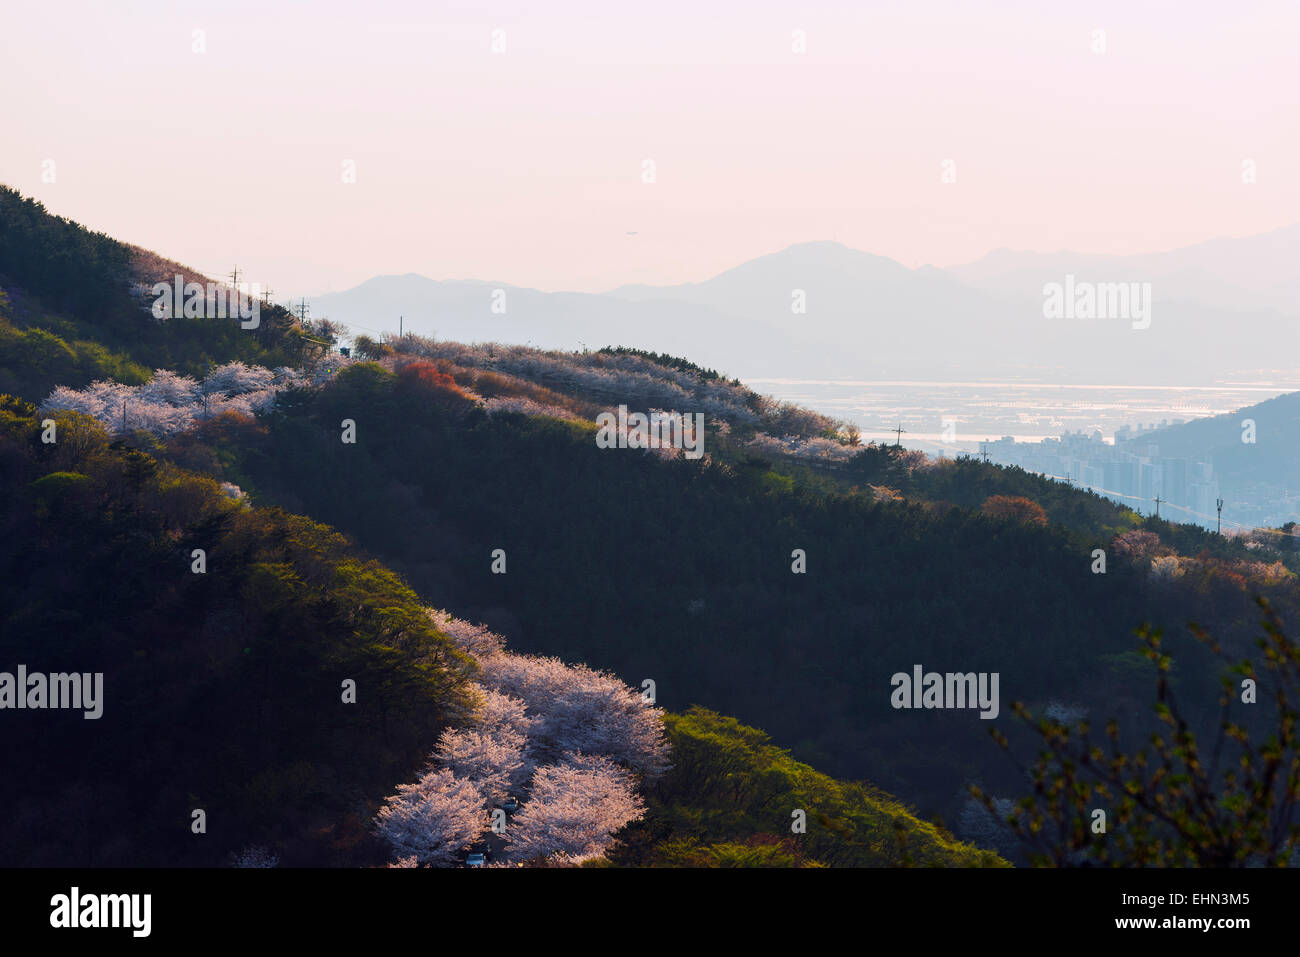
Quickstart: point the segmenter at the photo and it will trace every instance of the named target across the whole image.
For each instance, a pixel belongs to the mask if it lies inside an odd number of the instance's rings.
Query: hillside
[[[403,581],[328,527],[278,510],[251,507],[239,490],[172,466],[132,443],[115,442],[85,415],[56,413],[53,443],[33,407],[9,396],[0,402],[0,457],[5,502],[0,566],[5,584],[0,653],[8,669],[22,664],[30,673],[103,673],[96,718],[85,721],[81,712],[16,711],[5,716],[13,754],[40,755],[0,781],[0,855],[8,865],[207,865],[275,859],[286,865],[376,865],[391,853],[369,824],[382,796],[413,774],[439,735],[472,719],[479,673],[490,674],[481,634],[466,645],[466,625],[429,612]],[[890,803],[906,834],[932,864],[988,861]],[[876,846],[885,841],[876,792],[834,782],[833,813],[860,819]],[[752,816],[727,832],[747,841],[780,825]],[[708,800],[690,778],[676,784],[672,806]],[[772,760],[762,748],[743,747],[731,755],[760,768]],[[842,861],[812,836],[801,859]],[[590,727],[597,714],[594,702],[569,718]],[[539,698],[529,699],[531,720],[549,712]],[[355,703],[347,703],[341,690],[346,680],[356,681]],[[206,812],[204,833],[191,831],[196,808]],[[867,854],[857,862],[886,863]]]
[[[1255,616],[1248,591],[1260,588],[1287,614],[1298,607],[1294,574],[1242,551],[1220,556],[1176,547],[1182,537],[1195,550],[1207,533],[1153,520],[1127,526],[1120,511],[1084,493],[1061,491],[1060,511],[1069,512],[1068,496],[1087,505],[1080,528],[1020,522],[941,502],[908,501],[743,452],[706,444],[707,461],[598,449],[590,420],[512,413],[509,397],[477,401],[454,378],[416,361],[396,374],[372,363],[353,364],[321,391],[289,391],[255,421],[227,417],[167,442],[167,456],[245,487],[259,501],[309,513],[344,530],[399,571],[427,600],[500,631],[521,651],[559,655],[617,673],[633,684],[652,677],[664,706],[677,710],[697,703],[763,728],[797,757],[841,778],[869,778],[931,817],[957,818],[969,779],[1012,790],[1020,786],[1013,770],[988,748],[986,725],[972,714],[895,711],[889,705],[890,676],[919,663],[942,670],[1000,672],[1005,700],[1091,702],[1140,714],[1147,688],[1129,665],[1132,629],[1144,619],[1163,625],[1181,650],[1189,617],[1217,631],[1228,646],[1249,651]],[[1194,648],[1187,648],[1186,694],[1211,694],[1215,681]],[[1106,576],[1089,571],[1097,546],[1111,555]],[[792,574],[792,551],[806,549],[807,573]],[[356,423],[356,444],[339,442],[344,418]],[[506,574],[493,574],[495,549],[505,552]],[[1120,517],[1114,527],[1090,517],[1087,509]],[[844,472],[868,466],[851,459]]]
[[[53,444],[31,406],[6,396],[0,409],[0,467],[5,503],[0,561],[5,586],[0,652],[5,671],[103,673],[102,715],[92,721],[75,712],[9,711],[5,717],[11,755],[31,755],[0,781],[0,855],[8,865],[216,865],[246,845],[274,842],[286,864],[358,863],[371,851],[360,809],[390,788],[415,762],[427,741],[466,708],[467,661],[431,623],[412,590],[325,525],[275,510],[250,508],[237,491],[168,465],[144,451],[114,441],[84,416],[56,414]],[[342,704],[340,688],[349,677],[360,687],[356,706]],[[191,834],[191,812],[207,812],[207,833]]]
[[[835,782],[771,744],[766,734],[706,709],[693,708],[684,715],[669,715],[666,723],[675,764],[667,776],[648,790],[649,809],[644,820],[629,827],[610,856],[614,863],[629,866],[756,867],[826,866],[1001,866],[1005,863],[992,853],[955,842],[942,828],[917,821],[908,808],[868,784]],[[792,836],[788,825],[797,811],[804,811],[808,825],[806,835]]]
[[[210,280],[177,263],[51,214],[39,203],[0,185],[0,390],[37,402],[57,386],[79,387],[103,378],[134,384],[145,382],[156,367],[198,375],[213,366],[236,360],[270,366],[297,365],[310,353],[295,318],[277,304],[264,304],[257,329],[242,329],[238,319],[218,320],[180,316],[160,321],[151,316],[149,289],[155,281],[173,282],[176,275],[205,284]]]

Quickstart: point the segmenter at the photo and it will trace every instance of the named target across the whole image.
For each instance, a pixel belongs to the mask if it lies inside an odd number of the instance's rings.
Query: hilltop
[[[135,385],[146,381],[156,367],[195,375],[232,360],[269,366],[300,365],[312,352],[296,319],[279,305],[264,304],[257,329],[243,330],[237,318],[221,321],[178,316],[161,322],[152,316],[150,288],[154,281],[173,282],[176,275],[205,284],[211,281],[190,268],[49,213],[40,203],[0,185],[0,390],[37,402],[58,386],[79,387],[104,378]]]

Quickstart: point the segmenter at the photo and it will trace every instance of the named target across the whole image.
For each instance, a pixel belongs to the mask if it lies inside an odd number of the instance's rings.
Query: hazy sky
[[[436,278],[481,278],[554,289],[599,291],[622,283],[692,281],[795,242],[829,238],[912,265],[968,262],[997,247],[1125,253],[1172,248],[1217,236],[1245,236],[1300,221],[1300,3],[1286,2],[855,2],[462,2],[52,2],[7,4],[0,35],[0,180],[40,199],[53,211],[218,275],[234,264],[284,294],[344,289],[375,274],[417,272]],[[1242,183],[1245,160],[1255,162],[1257,183]],[[943,183],[944,160],[952,160],[956,182]],[[1105,53],[1094,52],[1094,30],[1104,30]],[[646,160],[654,161],[655,183],[642,182]],[[792,51],[803,30],[807,53]],[[342,182],[350,159],[356,182]]]

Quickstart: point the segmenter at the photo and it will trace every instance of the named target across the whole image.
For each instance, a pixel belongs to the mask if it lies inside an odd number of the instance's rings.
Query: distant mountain
[[[397,332],[399,316],[403,317],[403,330],[420,335],[467,342],[498,342],[572,351],[612,344],[687,354],[727,372],[740,351],[746,366],[776,375],[785,368],[783,360],[796,346],[795,338],[758,320],[725,315],[705,305],[678,303],[669,308],[596,294],[565,292],[550,293],[509,284],[469,280],[439,281],[415,274],[375,277],[350,290],[319,296],[311,301],[313,314],[347,324],[355,332],[376,336],[379,332]]]
[[[1229,310],[1273,310],[1294,316],[1300,315],[1300,223],[1243,239],[1219,238],[1171,251],[1126,256],[1081,254],[1072,252],[1038,253],[999,249],[975,262],[949,268],[947,272],[962,281],[985,291],[1011,294],[1040,288],[1043,282],[1058,281],[1066,271],[1091,275],[1103,281],[1145,281],[1161,288],[1161,295],[1174,302],[1183,302]]]
[[[857,251],[835,242],[804,243],[745,263],[704,282],[665,287],[624,286],[608,294],[667,311],[700,305],[729,318],[760,323],[782,331],[800,344],[784,358],[784,374],[809,374],[813,366],[830,366],[838,376],[965,375],[965,355],[988,335],[1013,332],[994,300],[930,266],[914,271],[890,259]],[[978,315],[978,322],[965,322],[957,317]]]
[[[1221,239],[1166,253],[1124,257],[998,251],[975,263],[946,270],[928,266],[916,269],[833,242],[805,242],[740,265],[705,281],[671,286],[624,285],[603,294],[553,293],[477,281],[439,282],[415,275],[379,277],[346,292],[322,296],[312,303],[317,313],[365,329],[395,330],[398,315],[405,315],[408,330],[464,341],[493,341],[569,349],[615,344],[679,353],[740,376],[962,379],[1014,378],[1181,384],[1277,367],[1276,352],[1265,345],[1286,340],[1300,315],[1299,225],[1248,239]],[[1137,283],[1137,295],[1148,282],[1151,302],[1136,298],[1129,313],[1107,318],[1049,318],[1045,305],[1045,283],[1078,284]],[[492,312],[493,296],[503,293],[506,312]]]

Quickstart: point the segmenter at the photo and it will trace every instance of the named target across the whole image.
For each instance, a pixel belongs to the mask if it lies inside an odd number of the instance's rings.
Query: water
[[[1018,442],[1036,442],[1068,432],[1100,431],[1107,442],[1120,427],[1188,420],[1231,412],[1300,388],[1300,375],[1293,379],[1233,380],[1178,386],[1128,385],[1088,385],[1014,381],[953,381],[773,379],[743,379],[754,390],[856,423],[862,431],[863,440],[896,440],[895,427],[902,425],[901,445],[934,453],[977,450],[980,442],[1013,435]]]

